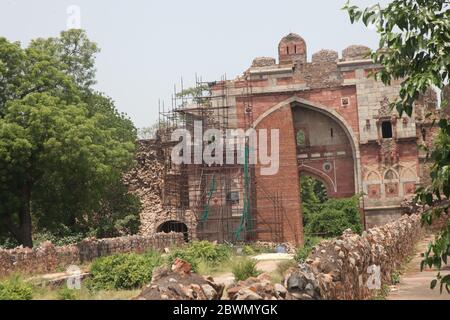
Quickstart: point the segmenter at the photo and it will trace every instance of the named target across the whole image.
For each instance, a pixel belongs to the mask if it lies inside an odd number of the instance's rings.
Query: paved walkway
[[[391,291],[387,299],[390,300],[450,300],[450,295],[446,292],[445,288],[441,295],[438,285],[434,290],[430,290],[430,284],[437,274],[436,270],[425,269],[422,273],[420,270],[420,263],[422,260],[421,253],[425,252],[428,244],[433,238],[433,236],[426,236],[418,245],[414,257],[406,266],[404,274],[400,275],[400,284],[391,287]],[[450,273],[450,267],[448,264],[441,272],[442,276]]]

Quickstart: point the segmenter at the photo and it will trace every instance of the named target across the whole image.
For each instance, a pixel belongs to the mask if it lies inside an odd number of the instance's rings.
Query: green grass
[[[262,273],[261,272],[261,271],[257,269],[257,261],[253,259],[249,258],[244,258],[234,264],[232,268],[232,272],[234,276],[237,281],[241,280],[245,280],[249,278],[250,277],[255,277]]]
[[[45,288],[36,288],[34,291],[34,295],[33,300],[128,300],[139,295],[140,291],[139,289],[133,290],[89,290],[85,285],[80,289],[76,289],[72,290],[65,287],[57,289]]]

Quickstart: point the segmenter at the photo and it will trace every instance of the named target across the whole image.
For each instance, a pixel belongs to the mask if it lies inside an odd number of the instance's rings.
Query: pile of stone
[[[211,277],[203,277],[192,272],[192,266],[187,262],[181,259],[176,259],[170,270],[167,266],[160,267],[154,270],[151,283],[145,287],[141,293],[133,300],[219,300],[222,296],[224,288],[222,284],[215,283]]]
[[[239,281],[227,288],[226,293],[226,298],[230,300],[291,300],[292,296],[282,284],[277,283],[273,284],[268,274],[264,273],[256,277],[251,277],[243,281]]]
[[[398,220],[380,227],[369,229],[361,235],[355,234],[350,230],[346,230],[340,238],[324,241],[315,247],[305,263],[300,264],[298,268],[289,271],[286,276],[284,282],[289,291],[295,298],[304,299],[334,299],[342,300],[369,299],[380,289],[382,284],[390,284],[392,274],[413,251],[414,247],[421,235],[421,220],[420,215],[404,216]]]
[[[312,271],[310,266],[306,264],[301,264],[296,268],[291,268],[286,272],[284,280],[284,287],[288,289],[288,291],[293,299],[298,300],[320,300],[321,298],[320,288],[318,286],[318,281],[314,272]]]
[[[287,243],[278,243],[266,241],[257,241],[251,244],[254,246],[260,248],[264,248],[269,251],[275,252],[280,248],[286,252],[284,253],[294,254],[296,251],[296,246],[291,243],[285,242]]]

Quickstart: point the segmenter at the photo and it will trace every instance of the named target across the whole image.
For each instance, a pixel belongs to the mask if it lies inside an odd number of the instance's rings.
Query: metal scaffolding
[[[176,220],[196,228],[190,232],[192,238],[223,242],[254,241],[258,232],[271,232],[273,241],[279,242],[282,238],[282,221],[283,211],[281,195],[269,195],[255,184],[255,165],[248,162],[249,154],[248,140],[245,144],[245,150],[237,150],[240,146],[234,145],[234,159],[237,159],[239,152],[244,152],[244,163],[208,164],[204,161],[195,163],[196,156],[216,141],[227,142],[226,129],[236,129],[235,125],[229,125],[230,109],[227,82],[225,77],[215,82],[203,82],[201,78],[196,78],[195,87],[185,89],[182,80],[180,92],[175,86],[170,108],[160,104],[158,138],[161,144],[164,163],[164,184],[162,192],[163,204],[166,209],[176,213]],[[211,129],[217,129],[220,135],[193,141],[193,151],[190,155],[190,164],[174,164],[172,160],[173,149],[180,141],[172,141],[172,134],[178,129],[186,129],[193,138],[194,132],[203,136]],[[252,90],[250,82],[246,80],[243,92],[244,114],[244,129],[249,129],[253,122]],[[256,205],[256,196],[268,198],[273,205],[273,217],[269,222],[258,216]],[[201,132],[194,130],[194,125],[201,123]],[[223,152],[223,160],[227,157],[225,148],[224,148],[216,152]]]

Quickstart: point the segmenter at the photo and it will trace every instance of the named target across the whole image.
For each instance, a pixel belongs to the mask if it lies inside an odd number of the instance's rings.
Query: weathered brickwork
[[[140,216],[141,225],[140,234],[146,236],[150,236],[158,232],[163,231],[161,228],[165,222],[177,222],[185,225],[187,229],[187,236],[190,240],[196,237],[196,232],[197,220],[192,213],[186,213],[181,222],[179,215],[175,210],[164,208],[162,202],[164,183],[164,166],[163,159],[161,155],[161,146],[157,140],[143,140],[138,141],[137,152],[135,157],[136,165],[131,171],[125,174],[124,181],[130,191],[138,196],[142,205]],[[177,231],[182,232],[179,228]]]
[[[151,249],[157,250],[161,250],[168,247],[178,246],[184,243],[183,234],[179,233],[157,233],[151,236],[132,236],[104,239],[86,239],[76,244],[58,247],[49,242],[44,242],[38,247],[32,249],[28,248],[0,249],[0,277],[6,276],[12,273],[17,272],[33,274],[40,274],[54,272],[60,267],[66,267],[70,265],[75,265],[90,261],[101,256],[106,256],[118,253],[126,253],[131,252],[142,253]]]
[[[431,145],[437,133],[436,125],[424,115],[430,112],[438,119],[441,115],[437,107],[436,94],[430,90],[417,101],[411,118],[389,109],[389,103],[397,97],[401,81],[394,81],[388,87],[368,76],[381,67],[372,63],[368,55],[370,49],[364,46],[354,45],[347,48],[339,55],[336,51],[324,49],[314,53],[309,62],[306,40],[295,34],[289,34],[280,41],[278,48],[278,61],[271,57],[259,57],[254,59],[249,69],[234,80],[216,82],[212,86],[212,96],[226,95],[228,126],[232,128],[279,129],[279,171],[273,175],[261,175],[261,164],[257,164],[252,175],[252,218],[256,219],[255,240],[302,243],[303,237],[300,191],[300,176],[312,176],[323,182],[330,197],[343,198],[362,192],[361,211],[362,222],[366,229],[396,220],[401,217],[401,200],[413,194],[418,186],[429,183],[429,164],[425,153],[418,148],[419,144]],[[171,179],[180,179],[175,175],[165,174],[159,141],[140,141],[137,159],[139,165],[124,177],[131,191],[139,195],[143,204],[141,234],[150,235],[158,231],[177,230],[183,232],[186,240],[195,239],[200,232],[198,219],[190,209],[167,209],[172,202],[177,203],[184,197],[191,207],[198,194],[186,194],[187,190],[172,190],[171,194],[164,194],[164,186],[172,183]],[[215,223],[215,229],[221,230],[220,218],[211,209],[211,223]],[[187,176],[186,186],[199,185],[198,176]],[[209,232],[205,239],[223,241],[215,232]],[[213,195],[217,206],[228,200],[223,196]],[[242,171],[233,172],[236,181],[242,181]],[[240,219],[237,214],[230,225],[236,229]],[[241,191],[239,198],[240,203],[244,197]]]
[[[280,172],[273,176],[256,176],[256,183],[272,191],[277,190],[282,193],[285,212],[284,219],[289,222],[290,228],[283,228],[284,240],[301,239],[301,219],[299,189],[299,175],[311,175],[325,183],[330,197],[348,197],[361,191],[365,194],[362,202],[363,222],[367,228],[400,218],[400,202],[406,197],[414,193],[417,186],[427,181],[428,169],[426,162],[417,145],[421,143],[430,144],[437,130],[422,116],[429,111],[435,111],[437,106],[435,94],[431,91],[418,100],[415,107],[416,114],[411,117],[401,116],[395,111],[391,111],[388,106],[398,95],[401,82],[395,81],[388,87],[368,76],[381,66],[373,64],[368,55],[370,49],[364,46],[353,45],[342,51],[341,58],[334,50],[321,50],[313,55],[310,63],[307,57],[307,46],[305,40],[296,34],[290,34],[281,40],[278,47],[278,65],[272,57],[256,58],[250,68],[240,77],[226,83],[233,123],[237,128],[280,129]],[[258,196],[255,205],[263,220],[273,218],[273,211],[266,206],[267,200]],[[305,144],[297,144],[298,131],[305,137]],[[260,233],[261,239],[265,239],[269,234]],[[297,167],[294,173],[295,162]]]

